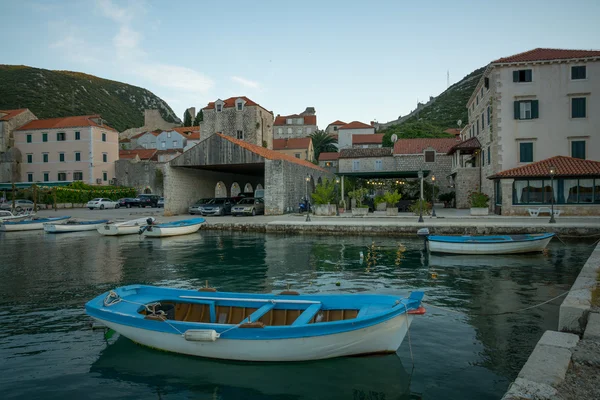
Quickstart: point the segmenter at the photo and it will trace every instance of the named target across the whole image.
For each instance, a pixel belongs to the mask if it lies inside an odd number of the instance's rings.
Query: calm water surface
[[[545,254],[499,257],[430,256],[422,251],[422,242],[417,239],[285,236],[244,233],[204,233],[178,238],[156,240],[127,237],[99,237],[96,233],[54,235],[20,232],[0,235],[0,391],[2,398],[50,398],[271,399],[500,399],[545,330],[556,329],[560,300],[519,314],[490,315],[523,308],[547,300],[569,289],[592,249],[588,245],[552,242]],[[413,289],[425,290],[428,314],[414,319],[409,335],[396,355],[349,358],[296,364],[256,364],[214,361],[170,354],[144,348],[116,335],[106,339],[103,330],[90,330],[90,320],[84,313],[84,302],[100,293],[120,285],[142,283],[197,289],[206,281],[221,290],[251,292],[276,292],[287,287],[306,293],[362,292],[404,294]],[[366,260],[373,240],[376,244],[377,262],[369,266]]]

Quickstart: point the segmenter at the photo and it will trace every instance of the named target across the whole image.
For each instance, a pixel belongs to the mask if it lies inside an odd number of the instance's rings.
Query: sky
[[[439,94],[447,88],[447,73],[451,84],[495,59],[540,47],[583,49],[600,49],[600,0],[581,0],[575,3],[562,0],[448,1],[368,1],[306,0],[299,2],[261,0],[253,1],[102,0],[26,1],[0,0],[2,18],[0,64],[17,64],[49,69],[78,71],[146,88],[167,102],[181,119],[187,107],[203,108],[210,101],[236,96],[247,96],[275,114],[288,115],[302,112],[306,107],[316,107],[319,128],[323,129],[334,120],[388,122],[415,109],[417,102]]]

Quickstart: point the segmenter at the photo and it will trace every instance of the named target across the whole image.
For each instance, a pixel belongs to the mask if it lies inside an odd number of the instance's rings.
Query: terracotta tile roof
[[[129,143],[132,141],[129,139],[123,139],[119,140],[119,143]]]
[[[382,144],[382,141],[384,134],[362,134],[358,135],[352,135],[352,143],[353,145],[357,144]]]
[[[498,59],[492,62],[492,64],[501,63],[529,62],[538,61],[572,59],[577,59],[593,57],[600,57],[600,51],[596,50],[575,50],[561,49],[537,48],[525,52]]]
[[[333,122],[328,125],[328,126],[333,125],[346,125],[346,123],[340,120],[337,120]]]
[[[278,139],[273,139],[273,150],[299,149],[308,149],[310,146],[312,140],[310,137],[302,138]]]
[[[259,146],[237,139],[217,133],[217,135],[231,142],[264,158],[271,160],[282,160],[290,162],[307,167],[315,169],[320,171],[327,172],[326,170],[306,160],[299,159],[295,157]]]
[[[371,128],[375,129],[372,126],[358,121],[353,121],[340,127],[339,126],[339,130],[346,129],[362,129]]]
[[[338,159],[340,155],[338,152],[321,152],[319,155],[319,161],[331,161],[338,160]]]
[[[344,149],[340,150],[339,157],[340,159],[347,158],[360,158],[377,157],[381,157],[392,156],[392,148],[386,147],[382,148],[354,148]]]
[[[262,108],[266,110],[266,109],[250,99],[245,96],[238,96],[234,97],[231,97],[227,99],[223,100],[224,104],[223,107],[226,108],[231,108],[235,107],[235,103],[236,99],[240,98],[246,101],[245,106],[257,106]],[[207,106],[203,108],[206,109],[214,109],[215,107],[215,102],[209,102]]]
[[[152,161],[159,161],[159,156],[162,155],[166,155],[173,154],[177,156],[183,153],[183,149],[166,149],[164,150],[156,150],[154,154],[151,158]]]
[[[438,153],[447,153],[452,147],[458,143],[457,139],[453,138],[418,138],[416,139],[398,139],[394,145],[394,154],[421,154],[426,149],[431,147]]]
[[[8,110],[0,110],[0,121],[7,121],[24,112],[27,111],[27,107],[22,109]]]
[[[489,177],[487,179],[501,178],[509,178],[550,177],[549,172],[551,165],[556,168],[555,177],[582,176],[595,176],[600,177],[600,162],[562,156],[556,156],[541,161],[535,162],[519,167],[499,172],[499,173]]]
[[[115,129],[107,125],[100,125],[92,120],[94,119],[101,118],[100,115],[87,115],[83,116],[76,116],[34,120],[17,129],[22,131],[25,130],[57,129],[65,128],[80,127],[93,126],[108,130],[116,131]]]
[[[274,126],[282,126],[287,125],[287,121],[285,121],[289,118],[295,118],[293,119],[302,118],[304,119],[304,125],[317,125],[317,120],[316,115],[298,115],[294,114],[296,115],[281,116],[277,116],[275,119]]]
[[[447,152],[448,156],[452,154],[458,150],[471,150],[480,149],[481,147],[480,143],[476,137],[473,137],[456,144]]]
[[[140,160],[151,160],[157,151],[156,149],[135,149],[133,150],[119,150],[119,159],[134,159],[137,155]]]
[[[137,134],[131,137],[130,139],[137,139],[147,134],[151,134],[156,137],[159,136],[162,131],[158,130],[159,131],[155,130],[156,131],[148,131]]]
[[[190,127],[179,127],[173,128],[171,129],[177,132],[189,140],[199,140],[200,138],[200,127],[198,126],[194,126]]]
[[[447,129],[443,132],[453,135],[460,135],[461,133],[461,129],[455,128],[450,128],[448,129]]]

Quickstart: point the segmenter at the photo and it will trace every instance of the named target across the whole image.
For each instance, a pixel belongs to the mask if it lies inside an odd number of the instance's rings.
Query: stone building
[[[225,100],[217,100],[208,104],[203,110],[203,120],[200,124],[200,130],[205,138],[220,133],[227,136],[270,149],[272,149],[273,135],[273,127],[274,119],[272,113],[245,96],[239,97],[232,97]]]
[[[339,152],[321,152],[319,155],[319,166],[328,171],[334,173],[338,173],[338,166]]]
[[[314,150],[311,137],[307,137],[305,138],[277,139],[274,139],[273,144],[273,150],[292,156],[296,158],[307,160],[312,162],[314,159]]]
[[[600,161],[600,115],[593,110],[600,110],[600,51],[544,49],[539,48],[496,60],[488,65],[467,104],[469,120],[461,135],[463,140],[477,138],[480,148],[478,152],[468,155],[478,157],[477,164],[481,171],[480,189],[493,199],[496,193],[500,204],[499,183],[487,178],[503,171],[519,167],[556,156],[565,156]],[[460,160],[455,159],[456,179],[461,179],[461,173],[474,174],[460,165]],[[494,206],[492,200],[489,207],[502,214],[502,206]]]
[[[396,171],[396,165],[393,154],[392,148],[353,148],[341,149],[339,155],[339,173],[352,173],[359,177],[361,173],[374,173],[392,172]]]
[[[127,129],[119,134],[119,139],[130,139],[131,137],[141,133],[146,132],[157,130],[167,130],[176,127],[180,126],[181,122],[178,119],[176,123],[167,122],[163,119],[158,109],[150,109],[144,111],[144,126],[136,128]]]
[[[468,197],[470,192],[475,191],[482,185],[481,160],[479,156],[481,150],[481,146],[476,136],[460,142],[453,146],[447,154],[452,157],[451,182],[455,190],[455,203],[457,208],[469,208]]]
[[[316,113],[314,107],[307,107],[305,111],[299,114],[289,115],[285,116],[277,115],[274,122],[274,139],[299,138],[303,138],[309,136],[318,129]]]
[[[364,134],[362,135],[356,135],[352,136],[352,148],[379,148],[383,147],[382,144],[384,134]]]
[[[115,173],[118,186],[134,187],[138,193],[150,193],[162,195],[163,189],[164,163],[158,163],[152,160],[156,157],[157,150],[153,149],[139,149],[128,151],[120,150],[120,159],[115,164]]]
[[[0,110],[0,182],[18,182],[21,178],[20,165],[22,161],[20,151],[14,147],[14,138],[13,133],[16,129],[37,118],[30,110],[26,109],[4,110]]]
[[[338,149],[347,149],[352,147],[352,139],[354,135],[369,135],[375,133],[375,129],[373,126],[357,121],[353,121],[353,122],[343,125],[338,128]]]
[[[336,120],[328,125],[325,131],[329,134],[332,135],[338,135],[339,132],[338,131],[340,127],[346,125],[346,123],[342,121],[338,120]]]
[[[130,138],[131,144],[131,148],[134,149],[140,148],[147,149],[157,149],[158,144],[157,143],[157,139],[158,135],[163,131],[158,129],[153,131],[142,132],[133,136]]]

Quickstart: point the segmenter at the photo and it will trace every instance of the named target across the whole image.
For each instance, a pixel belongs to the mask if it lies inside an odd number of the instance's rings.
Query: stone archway
[[[239,184],[236,182],[235,181],[232,185],[230,190],[231,196],[232,197],[238,196],[241,191]]]
[[[263,187],[259,182],[256,186],[256,190],[260,190],[264,188]]]
[[[322,179],[319,175],[318,181],[317,179],[317,184],[320,184],[318,185],[322,184]]]
[[[224,182],[220,181],[216,184],[215,189],[215,196],[216,198],[220,198],[227,197],[227,188]]]
[[[244,188],[244,192],[247,193],[253,193],[253,188],[251,184],[250,183],[246,183]]]

